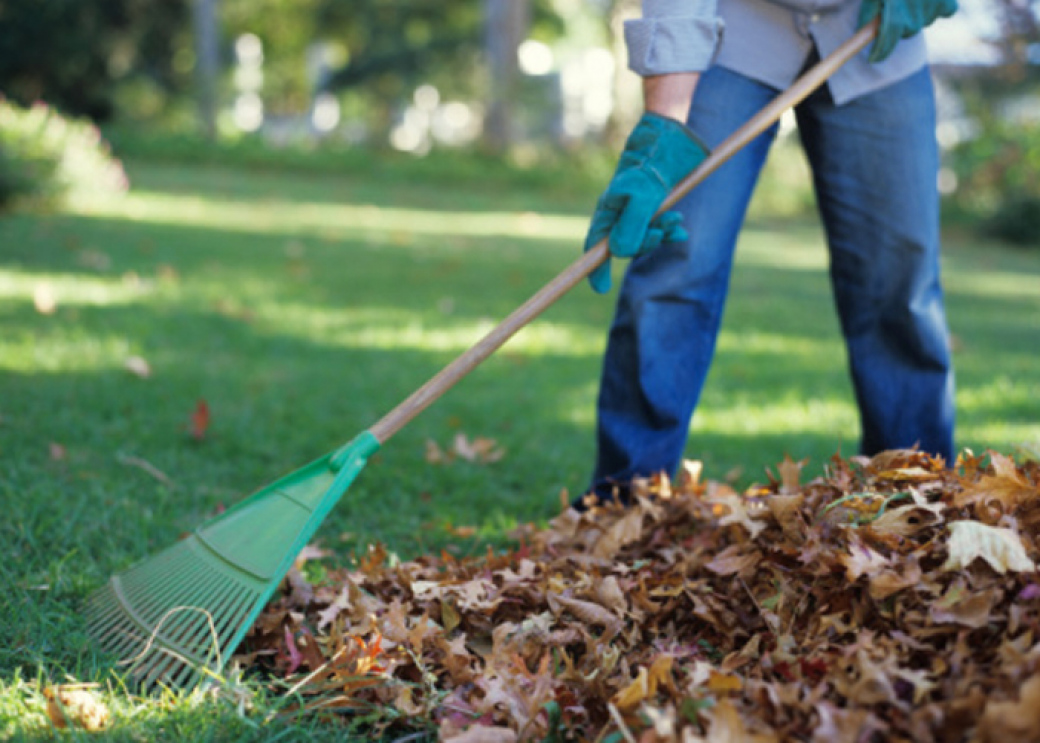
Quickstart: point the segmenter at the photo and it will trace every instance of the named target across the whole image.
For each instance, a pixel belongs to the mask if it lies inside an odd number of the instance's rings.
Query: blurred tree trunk
[[[640,4],[638,0],[613,0],[609,7],[609,21],[615,65],[614,93],[615,105],[604,138],[614,146],[620,148],[642,114],[643,106],[641,78],[628,68],[627,48],[624,39],[623,25],[626,20],[640,17]]]
[[[514,106],[518,88],[519,76],[517,49],[526,36],[530,25],[530,0],[485,0],[485,46],[489,75],[489,85],[488,108],[485,120],[485,143],[492,151],[501,152],[508,148],[515,140]]]
[[[199,116],[203,131],[206,137],[211,140],[215,138],[218,101],[218,82],[220,62],[218,17],[217,8],[218,0],[194,0],[192,4],[196,55],[196,79]]]
[[[1031,51],[1040,39],[1040,22],[1037,17],[1040,6],[1035,0],[1000,0],[997,4],[1001,27],[1001,32],[998,43],[1003,55],[1008,76],[1017,80],[1025,79],[1033,62],[1030,58]]]

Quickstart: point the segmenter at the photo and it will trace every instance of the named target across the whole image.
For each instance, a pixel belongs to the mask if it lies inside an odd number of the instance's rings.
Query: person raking
[[[597,407],[597,455],[589,489],[576,505],[595,499],[626,499],[633,479],[676,470],[682,459],[690,425],[715,349],[738,235],[752,192],[776,132],[775,126],[742,150],[664,215],[652,218],[671,189],[720,142],[791,83],[811,63],[834,50],[858,28],[880,15],[878,35],[872,45],[794,109],[800,137],[809,163],[830,255],[830,277],[861,421],[860,452],[870,455],[887,449],[914,447],[952,461],[954,420],[953,377],[939,265],[939,195],[934,93],[921,29],[957,10],[956,0],[643,0],[643,16],[624,25],[630,68],[642,77],[645,111],[628,138],[613,177],[596,206],[586,239],[586,250],[608,236],[611,255],[631,259],[621,286],[604,356]],[[603,294],[612,288],[609,261],[589,277],[594,290]]]

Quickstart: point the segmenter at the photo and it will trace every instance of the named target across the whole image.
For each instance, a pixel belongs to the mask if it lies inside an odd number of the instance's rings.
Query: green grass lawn
[[[49,739],[39,682],[106,679],[106,659],[96,657],[85,636],[78,603],[113,572],[162,548],[218,509],[341,444],[379,419],[576,257],[593,197],[585,191],[411,180],[358,172],[342,177],[130,163],[133,192],[122,201],[90,204],[49,216],[8,216],[0,219],[0,575],[0,738]],[[378,540],[404,558],[444,548],[466,555],[504,544],[516,523],[549,519],[559,510],[562,492],[574,495],[584,486],[592,454],[593,410],[601,351],[614,300],[581,288],[571,293],[388,443],[367,467],[317,537],[342,559]],[[687,455],[705,462],[707,477],[749,485],[785,456],[808,459],[815,474],[833,453],[855,454],[858,423],[829,292],[821,233],[814,224],[753,222],[744,233],[719,351],[691,436]],[[944,263],[958,373],[958,446],[1011,452],[1040,445],[1040,254],[951,236]],[[312,722],[262,725],[262,715],[238,717],[233,700],[198,696],[146,702],[114,692],[115,740],[336,739],[337,729]],[[428,463],[427,441],[447,449],[457,434],[493,439],[504,454],[497,462]],[[190,435],[191,413],[205,399],[212,419],[202,441]],[[144,378],[126,368],[134,356],[146,361],[152,373]]]

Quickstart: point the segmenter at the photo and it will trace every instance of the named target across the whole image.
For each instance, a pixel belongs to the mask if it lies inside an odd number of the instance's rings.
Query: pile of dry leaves
[[[801,464],[786,460],[768,485],[740,494],[724,484],[701,481],[691,463],[678,483],[647,481],[634,506],[563,512],[546,530],[525,529],[517,551],[470,560],[431,556],[395,564],[377,547],[354,567],[311,587],[295,572],[255,628],[239,661],[283,676],[306,708],[371,712],[378,734],[435,724],[441,740],[463,742],[531,740],[670,741],[1040,741],[1040,580],[1034,562],[1040,547],[1040,465],[996,454],[962,456],[954,469],[917,451],[898,451],[868,459],[832,460],[823,478],[800,484]]]

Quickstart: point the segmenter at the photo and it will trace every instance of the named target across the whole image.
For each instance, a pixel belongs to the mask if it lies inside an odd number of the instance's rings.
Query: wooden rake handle
[[[471,347],[433,377],[369,429],[381,444],[385,442],[499,348],[515,334],[586,277],[610,256],[605,238],[581,256]],[[837,49],[806,72],[788,88],[715,148],[701,164],[676,186],[663,203],[657,214],[666,211],[738,151],[775,123],[785,111],[805,99],[841,67],[870,43],[876,34],[876,21],[863,27]]]

